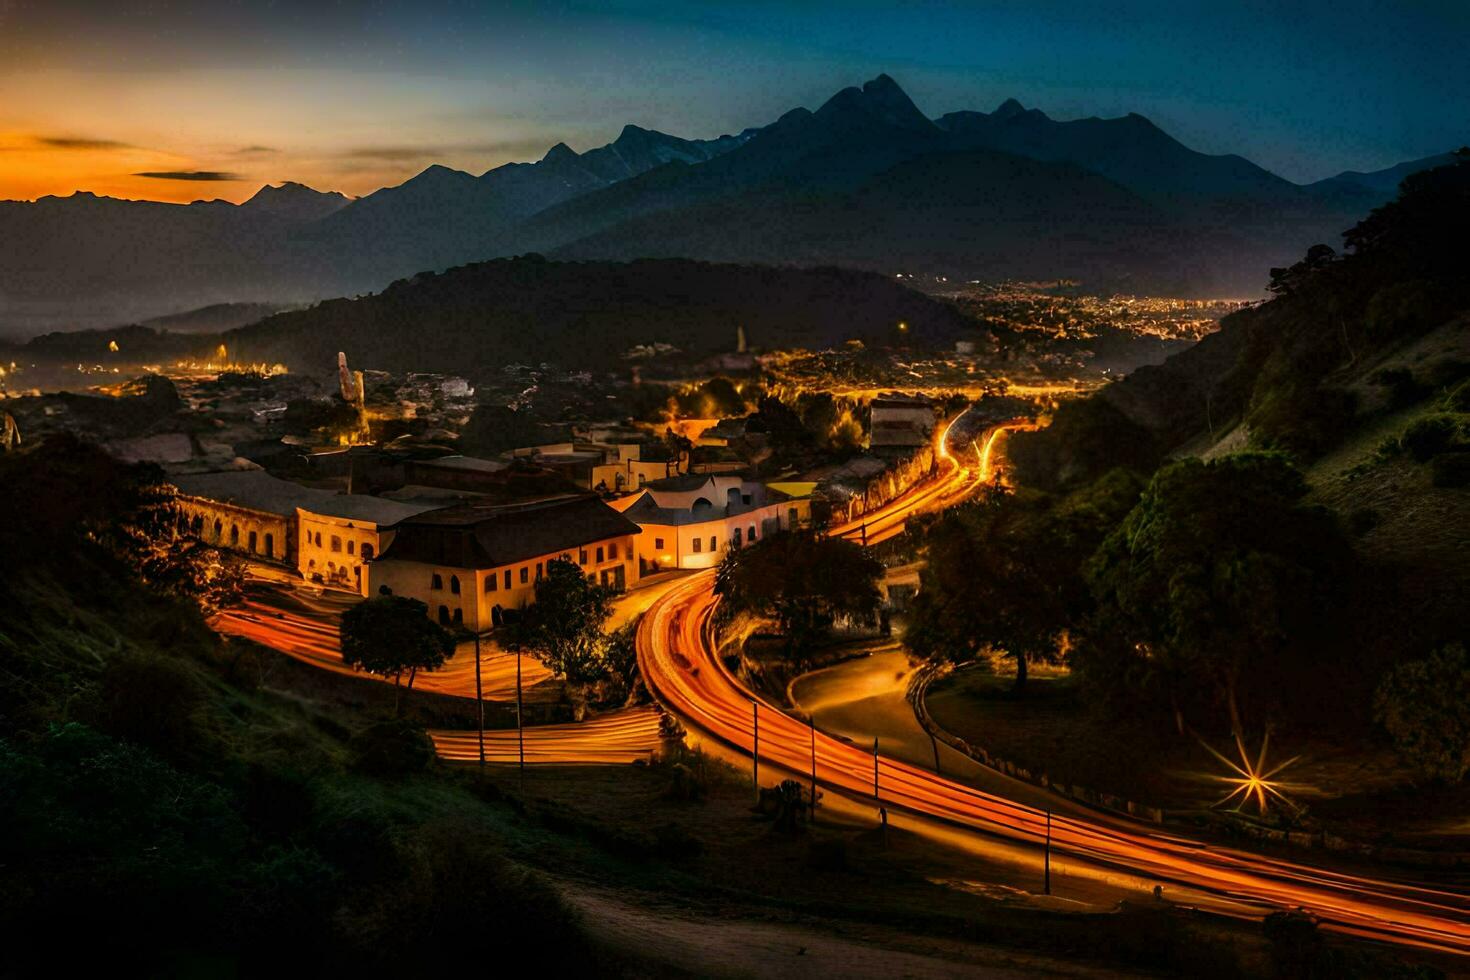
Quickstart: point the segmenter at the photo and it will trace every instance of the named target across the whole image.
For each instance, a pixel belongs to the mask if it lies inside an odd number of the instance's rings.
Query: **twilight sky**
[[[987,2],[704,3],[627,0],[475,3],[462,0],[276,0],[0,0],[0,199],[27,199],[81,189],[130,198],[244,200],[263,183],[291,179],[356,195],[406,179],[433,162],[478,173],[507,161],[536,159],[558,139],[580,151],[609,141],[627,121],[688,137],[709,137],[772,121],[796,104],[814,108],[836,91],[887,70],[931,117],[964,107],[989,111],[1011,95],[1058,118],[1140,112],[1188,145],[1208,153],[1237,152],[1295,181],[1318,179],[1345,169],[1374,169],[1470,143],[1469,2],[1204,2],[1130,0]]]

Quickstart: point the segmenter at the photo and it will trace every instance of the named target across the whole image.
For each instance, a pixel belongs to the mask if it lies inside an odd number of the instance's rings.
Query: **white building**
[[[697,569],[715,566],[728,549],[761,540],[767,535],[800,525],[810,519],[810,498],[798,498],[737,475],[688,475],[648,483],[641,493],[612,503],[643,530],[637,541],[640,574],[671,568]]]

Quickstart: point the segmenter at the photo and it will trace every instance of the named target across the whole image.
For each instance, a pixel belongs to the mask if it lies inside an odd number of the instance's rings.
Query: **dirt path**
[[[582,911],[589,934],[604,945],[639,959],[691,975],[713,977],[820,978],[940,980],[944,978],[982,978],[998,980],[1043,976],[1102,978],[1136,976],[983,945],[934,938],[908,936],[876,926],[841,923],[831,927],[707,916],[672,907],[651,909],[629,903],[615,893],[578,886],[563,888],[567,898]]]

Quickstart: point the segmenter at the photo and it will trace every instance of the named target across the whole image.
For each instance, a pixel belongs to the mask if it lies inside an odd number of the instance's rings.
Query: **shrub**
[[[1435,414],[1418,419],[1407,428],[1400,439],[1403,449],[1418,462],[1425,462],[1448,448],[1453,444],[1459,427],[1458,420],[1451,416],[1443,414]]]
[[[199,732],[195,713],[203,697],[203,687],[188,665],[178,660],[150,653],[134,653],[110,660],[104,668],[91,714],[96,727],[112,735],[151,749],[170,759],[179,759],[197,747]]]
[[[352,751],[354,768],[361,772],[384,776],[400,776],[422,771],[433,761],[435,752],[433,743],[423,728],[401,719],[395,719],[370,725],[356,734],[349,743]]]
[[[1465,413],[1470,411],[1470,379],[1466,379],[1448,390],[1443,401],[1443,407],[1448,411]]]
[[[1464,708],[1470,701],[1470,662],[1462,644],[1451,644],[1431,653],[1427,658],[1401,663],[1391,669],[1381,683],[1375,697],[1375,715],[1408,763],[1427,777],[1453,783],[1461,781],[1470,769],[1470,715]]]

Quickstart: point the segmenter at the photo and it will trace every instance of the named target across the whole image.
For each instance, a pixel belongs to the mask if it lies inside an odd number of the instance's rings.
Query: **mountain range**
[[[1140,115],[1058,121],[1011,98],[992,112],[962,111],[929,119],[890,77],[881,75],[861,86],[844,89],[814,111],[796,107],[768,125],[709,140],[688,140],[630,125],[611,143],[579,154],[560,142],[536,162],[501,165],[478,176],[440,166],[356,200],[293,183],[266,187],[240,206],[217,201],[179,205],[109,199],[82,192],[30,202],[0,202],[0,332],[15,335],[141,320],[208,304],[239,302],[298,303],[379,290],[397,278],[491,258],[534,252],[568,260],[674,257],[928,273],[974,279],[1065,276],[1107,288],[1189,295],[1259,294],[1269,268],[1290,261],[1312,242],[1331,241],[1366,210],[1390,198],[1402,177],[1439,160],[1433,157],[1370,174],[1349,172],[1311,185],[1296,185],[1236,155],[1212,156],[1189,149]]]

